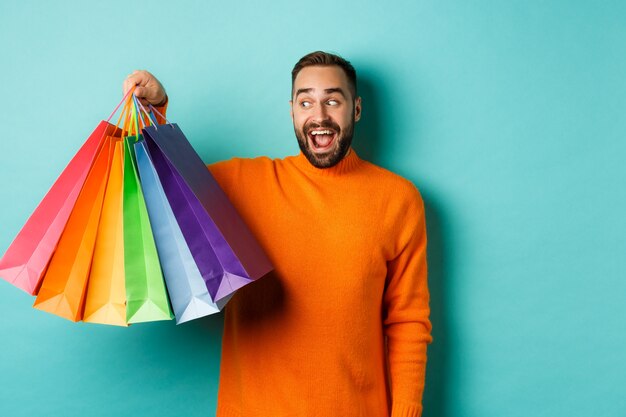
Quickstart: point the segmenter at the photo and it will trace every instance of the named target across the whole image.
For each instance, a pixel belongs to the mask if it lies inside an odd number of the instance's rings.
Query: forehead
[[[344,89],[344,91],[348,91],[349,87],[349,82],[345,73],[341,67],[335,66],[309,66],[304,68],[299,72],[294,81],[294,92],[300,89],[306,89],[310,88],[316,90],[316,92],[322,92],[326,89],[339,87]]]

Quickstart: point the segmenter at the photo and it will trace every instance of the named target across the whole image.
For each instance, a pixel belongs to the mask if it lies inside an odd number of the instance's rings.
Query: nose
[[[315,112],[313,118],[314,116],[314,120],[319,122],[327,120],[329,118],[326,106],[325,107],[323,103],[320,103],[320,105],[316,106]]]

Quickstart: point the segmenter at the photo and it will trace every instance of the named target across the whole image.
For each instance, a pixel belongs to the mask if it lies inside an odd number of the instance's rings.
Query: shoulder
[[[234,198],[238,195],[243,195],[268,183],[267,179],[273,171],[273,160],[265,156],[251,158],[233,158],[207,165],[207,167],[214,178],[225,192],[226,191],[230,198]]]
[[[212,171],[222,171],[242,169],[248,169],[250,168],[267,166],[273,164],[273,160],[268,157],[264,156],[258,156],[260,157],[249,158],[245,158],[235,157],[230,159],[217,162],[209,164],[207,164],[208,169]]]
[[[379,189],[380,202],[383,209],[381,213],[381,228],[384,238],[390,244],[388,253],[389,259],[395,259],[406,248],[412,243],[416,245],[426,241],[426,220],[425,205],[421,194],[417,186],[410,180],[389,170],[373,164],[368,163],[373,176],[378,178],[382,185]]]
[[[224,177],[241,175],[250,172],[258,172],[273,167],[274,162],[271,158],[264,156],[258,156],[260,157],[248,158],[241,158],[237,157],[206,165],[213,175],[217,177]]]
[[[387,169],[367,161],[363,161],[364,170],[372,182],[376,184],[378,189],[383,195],[388,202],[395,202],[394,205],[398,205],[404,208],[409,207],[419,209],[423,207],[423,200],[420,192],[417,186],[410,180],[402,176]]]

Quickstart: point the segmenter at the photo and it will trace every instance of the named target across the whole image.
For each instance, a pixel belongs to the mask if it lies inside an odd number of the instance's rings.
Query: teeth
[[[333,133],[329,130],[321,130],[319,131],[312,131],[311,134],[314,135],[329,135]]]

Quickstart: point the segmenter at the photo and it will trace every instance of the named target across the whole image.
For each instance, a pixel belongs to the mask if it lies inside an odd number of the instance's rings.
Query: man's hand
[[[161,83],[150,72],[143,70],[135,70],[133,73],[127,76],[123,83],[123,91],[124,95],[135,85],[138,87],[134,90],[134,94],[146,108],[150,104],[156,107],[166,104],[167,99],[167,95]]]

